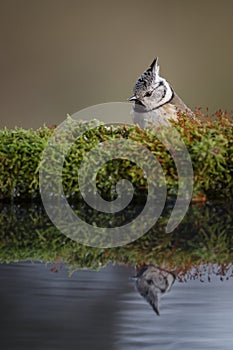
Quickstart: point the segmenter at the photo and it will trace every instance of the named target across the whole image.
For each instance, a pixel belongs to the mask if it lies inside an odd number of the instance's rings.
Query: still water
[[[199,279],[181,283],[176,280],[170,291],[163,296],[160,306],[160,316],[157,316],[151,307],[139,294],[135,286],[135,281],[131,277],[136,274],[133,268],[127,266],[109,265],[99,271],[83,270],[77,271],[69,276],[65,266],[61,264],[56,268],[50,264],[46,265],[39,262],[21,262],[0,265],[0,301],[1,305],[0,322],[0,348],[4,350],[29,350],[102,349],[112,349],[123,350],[144,349],[175,350],[214,349],[233,350],[233,277],[221,282],[219,276],[212,276],[211,282],[205,281],[201,283]]]

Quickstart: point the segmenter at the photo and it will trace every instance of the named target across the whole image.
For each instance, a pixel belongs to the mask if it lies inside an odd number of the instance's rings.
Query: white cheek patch
[[[151,96],[147,97],[144,97],[144,99],[147,105],[153,108],[150,109],[160,108],[158,107],[160,107],[167,103],[171,100],[173,96],[173,92],[169,84],[165,79],[161,78],[160,77],[159,81],[154,84],[154,91]]]

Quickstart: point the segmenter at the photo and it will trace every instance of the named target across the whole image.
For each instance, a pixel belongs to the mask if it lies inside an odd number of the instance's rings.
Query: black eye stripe
[[[150,97],[152,95],[153,91],[147,91],[144,95],[144,97]],[[164,85],[162,81],[160,81],[157,86],[156,89],[159,87]],[[165,94],[166,94],[166,90],[164,90],[162,98],[164,98]]]
[[[144,96],[146,97],[150,97],[152,95],[152,91],[147,91]]]

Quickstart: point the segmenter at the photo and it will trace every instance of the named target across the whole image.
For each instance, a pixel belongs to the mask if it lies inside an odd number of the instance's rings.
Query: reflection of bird
[[[159,72],[158,59],[156,58],[145,72],[141,76],[137,81],[134,88],[134,95],[127,100],[135,102],[133,113],[134,122],[139,124],[141,127],[145,127],[143,120],[156,125],[164,124],[165,125],[169,125],[169,119],[177,120],[177,112],[183,113],[191,118],[195,118],[194,114],[178,96],[168,82],[163,78],[159,76]]]
[[[160,268],[153,265],[144,265],[139,271],[136,276],[137,280],[136,282],[136,286],[139,292],[147,301],[152,307],[158,316],[159,314],[159,303],[161,296],[170,290],[176,278],[174,274],[165,270]]]

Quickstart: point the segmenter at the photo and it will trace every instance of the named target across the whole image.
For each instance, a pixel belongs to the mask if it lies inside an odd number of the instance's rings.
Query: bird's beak
[[[133,97],[132,95],[129,99],[128,97],[128,101],[134,101],[138,99],[133,95]]]

